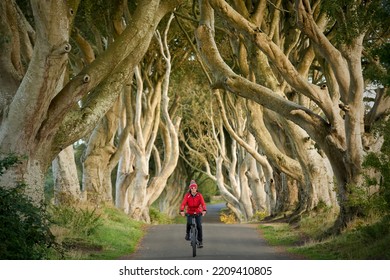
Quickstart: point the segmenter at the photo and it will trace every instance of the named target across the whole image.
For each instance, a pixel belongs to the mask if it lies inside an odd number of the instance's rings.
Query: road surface
[[[197,250],[197,255],[195,258],[201,260],[283,260],[296,259],[298,258],[272,246],[267,245],[264,239],[262,239],[257,229],[257,225],[251,224],[224,224],[220,222],[218,213],[223,205],[210,205],[207,214],[203,219],[203,241],[204,247]],[[122,257],[121,259],[148,260],[193,260],[192,253],[192,249],[189,242],[184,239],[185,233],[185,224],[171,224],[167,225],[155,225],[149,226],[146,234],[135,252],[131,255]]]

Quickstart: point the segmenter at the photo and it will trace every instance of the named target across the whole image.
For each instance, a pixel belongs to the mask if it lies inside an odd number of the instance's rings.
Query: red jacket
[[[203,197],[201,193],[197,192],[194,197],[190,192],[189,192],[184,195],[184,197],[180,207],[180,212],[181,210],[182,212],[187,204],[187,213],[189,214],[202,213],[202,211],[206,211],[206,205]]]

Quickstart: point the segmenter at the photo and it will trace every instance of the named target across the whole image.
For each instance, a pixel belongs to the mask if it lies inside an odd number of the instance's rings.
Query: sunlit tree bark
[[[74,155],[73,146],[69,146],[61,152],[53,161],[52,165],[52,169],[54,180],[54,203],[59,204],[63,203],[68,204],[76,203],[85,200],[81,193],[80,183],[78,177],[77,168],[76,168]]]
[[[150,222],[149,209],[153,202],[156,201],[166,186],[169,176],[174,172],[179,156],[178,133],[180,118],[171,119],[169,107],[173,104],[169,104],[169,82],[171,71],[171,57],[168,45],[168,33],[169,25],[173,18],[171,17],[163,37],[157,31],[156,38],[159,46],[157,50],[161,55],[152,56],[151,65],[145,64],[141,70],[138,66],[135,70],[135,76],[136,86],[133,111],[127,109],[126,113],[134,114],[132,118],[126,118],[127,125],[131,126],[129,137],[129,147],[135,157],[125,165],[120,166],[121,170],[126,167],[130,173],[121,171],[120,182],[117,186],[118,192],[125,192],[124,210],[134,219]],[[162,141],[160,145],[156,143],[158,138]],[[132,164],[131,171],[128,164]],[[162,147],[159,151],[157,146]],[[160,57],[163,61],[163,68]]]

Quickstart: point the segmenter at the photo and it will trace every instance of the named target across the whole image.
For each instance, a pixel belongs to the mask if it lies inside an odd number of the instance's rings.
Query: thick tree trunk
[[[114,140],[118,129],[118,124],[121,108],[120,96],[112,108],[107,113],[92,133],[89,139],[83,160],[83,187],[86,191],[87,199],[96,203],[104,202],[111,203],[113,202],[113,192],[111,178],[112,169],[116,166],[116,162],[112,162],[113,157],[117,150]]]
[[[76,203],[83,200],[81,195],[80,182],[79,182],[77,170],[75,162],[73,146],[69,146],[61,152],[52,163],[52,168],[54,180],[54,201],[56,204],[67,203],[69,204]]]
[[[146,161],[146,157],[139,157],[135,163],[135,178],[130,184],[127,189],[127,193],[128,209],[125,209],[125,212],[132,218],[139,221],[143,221],[150,224],[149,207],[147,197],[146,189],[148,184],[149,177],[149,173],[148,162]]]
[[[68,8],[64,1],[53,1],[45,3],[38,1],[32,1],[31,5],[34,12],[36,33],[34,49],[30,61],[24,60],[29,66],[26,73],[20,67],[14,74],[20,73],[14,76],[13,82],[18,84],[17,92],[9,91],[6,95],[13,98],[7,98],[8,106],[0,108],[3,112],[8,111],[3,116],[0,133],[0,150],[1,156],[13,153],[20,157],[23,161],[20,165],[7,171],[8,175],[1,177],[2,185],[11,185],[15,182],[24,181],[28,186],[27,193],[37,201],[43,200],[43,179],[47,169],[54,158],[49,151],[52,145],[50,139],[40,139],[37,135],[46,118],[46,113],[52,99],[57,92],[57,84],[64,71],[70,50],[69,37],[69,21],[67,15]],[[17,54],[10,61],[22,63],[22,56],[17,47],[26,43],[27,47],[32,48],[32,41],[27,41],[13,45],[2,46],[12,54]],[[25,36],[30,30],[26,20],[23,25],[19,25],[20,30],[24,30]],[[16,4],[12,1],[5,1],[8,5],[6,10],[12,6],[16,10]],[[8,16],[2,17],[1,30],[7,23]],[[13,37],[15,25],[10,31],[9,38],[15,38],[22,39],[22,37]],[[15,12],[19,15],[15,20],[25,20],[19,12]],[[11,74],[9,67],[4,74]],[[7,90],[15,89],[14,85],[7,88]],[[10,43],[16,44],[11,39]],[[2,66],[6,65],[1,61]]]
[[[123,148],[120,159],[118,165],[117,173],[116,177],[115,194],[116,192],[115,199],[115,203],[116,207],[123,210],[128,209],[128,205],[126,197],[126,193],[129,183],[126,182],[126,180],[133,181],[130,174],[134,174],[133,164],[134,160],[134,156],[131,151],[128,139],[124,144],[125,147]]]
[[[333,189],[333,171],[328,167],[331,167],[327,163],[327,159],[320,155],[315,147],[315,143],[301,128],[290,122],[284,122],[284,126],[289,137],[294,140],[292,144],[294,152],[302,168],[305,180],[300,184],[299,205],[295,211],[294,215],[300,215],[301,213],[310,211],[314,208],[321,202],[330,207],[335,206],[335,193]],[[323,192],[318,190],[323,189]]]
[[[248,170],[245,175],[248,179],[248,183],[251,190],[251,197],[253,210],[256,214],[256,212],[265,212],[266,214],[270,214],[270,205],[267,205],[267,197],[265,190],[270,183],[271,178],[269,175],[273,173],[269,171],[265,172],[264,173],[264,169],[268,166],[263,166],[256,161],[253,157],[247,157]],[[248,144],[255,148],[256,144],[253,135],[249,134],[248,139]],[[271,169],[271,166],[268,167]]]
[[[288,177],[285,173],[275,170],[275,191],[276,193],[275,206],[270,216],[275,216],[291,214],[296,208],[299,201],[299,188],[298,184],[296,180]]]
[[[253,216],[253,210],[254,206],[252,204],[252,193],[249,185],[249,181],[247,175],[249,168],[248,162],[249,158],[244,158],[244,159],[241,164],[240,162],[239,169],[237,173],[237,174],[239,178],[239,182],[241,190],[240,203],[244,206],[241,208],[245,209],[245,219],[243,220],[247,221],[251,220]],[[249,157],[251,157],[250,154]]]

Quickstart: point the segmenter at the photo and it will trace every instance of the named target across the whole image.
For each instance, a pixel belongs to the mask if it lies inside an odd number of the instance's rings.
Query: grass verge
[[[324,219],[324,213],[319,216],[312,216],[304,217],[299,224],[291,225],[287,223],[269,222],[260,224],[259,228],[262,234],[269,244],[275,246],[283,246],[289,253],[298,254],[306,259],[317,260],[390,260],[390,218],[385,218],[369,224],[365,221],[359,221],[349,227],[340,235],[331,237],[321,241],[317,239],[323,231],[327,229],[321,221],[332,221]]]
[[[71,221],[76,218],[67,218],[65,223],[59,223],[57,220],[52,227],[52,231],[61,245],[63,249],[62,256],[57,252],[53,252],[52,259],[88,260],[104,260],[117,259],[122,256],[132,254],[144,233],[143,228],[144,224],[130,219],[125,213],[113,207],[109,207],[105,206],[97,211],[93,210],[95,216],[91,215],[91,211],[79,211],[77,216],[81,215],[85,216],[88,213],[89,220],[97,221],[87,235],[81,228],[85,228],[79,224],[76,230],[75,223]],[[63,216],[65,214],[58,214]],[[88,224],[86,221],[84,224]]]

